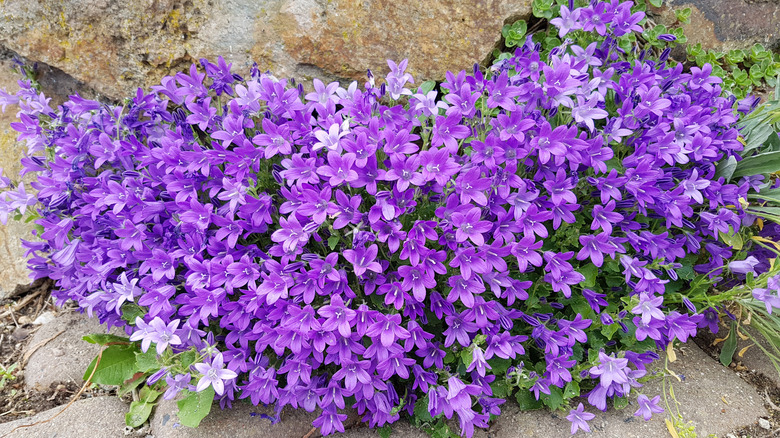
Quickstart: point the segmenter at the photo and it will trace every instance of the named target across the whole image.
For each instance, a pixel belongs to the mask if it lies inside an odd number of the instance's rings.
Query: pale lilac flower
[[[641,394],[637,397],[637,401],[639,405],[639,409],[635,412],[634,416],[642,416],[646,422],[651,419],[653,413],[661,413],[665,410],[658,405],[660,400],[660,396],[656,395],[653,399],[649,399],[645,394]]]
[[[570,414],[566,417],[571,423],[571,435],[575,434],[579,429],[581,429],[586,432],[591,432],[590,428],[587,422],[595,418],[595,414],[590,413],[584,411],[583,403],[579,403],[578,408],[570,410]]]
[[[234,371],[224,368],[224,361],[222,353],[218,352],[214,357],[211,363],[199,363],[192,365],[196,370],[203,375],[198,382],[196,389],[197,392],[201,392],[210,386],[212,386],[217,395],[223,395],[224,391],[224,381],[234,379],[238,376]]]

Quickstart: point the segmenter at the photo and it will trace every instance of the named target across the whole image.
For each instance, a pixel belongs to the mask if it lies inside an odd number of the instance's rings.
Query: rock
[[[704,49],[724,50],[749,48],[757,42],[767,47],[776,49],[780,40],[780,20],[775,19],[780,15],[780,3],[773,1],[715,0],[667,0],[660,10],[659,22],[668,26],[677,25],[674,10],[689,7],[692,11],[689,24],[681,25],[690,44],[700,43]]]
[[[25,387],[32,389],[36,388],[41,389],[48,388],[51,383],[61,381],[72,381],[79,385],[83,383],[83,375],[89,364],[98,354],[100,346],[88,343],[81,338],[85,335],[92,333],[105,333],[106,329],[94,319],[89,318],[85,315],[69,312],[64,312],[56,317],[53,321],[42,326],[35,334],[29,344],[28,348],[34,348],[45,341],[50,340],[38,348],[30,357],[25,367]],[[116,328],[112,333],[123,335]]]
[[[754,344],[758,343],[771,352],[772,350],[768,348],[767,341],[755,330],[748,326],[742,325],[739,330],[747,333],[752,339],[746,340],[738,339],[737,349],[734,358],[749,370],[762,374],[767,378],[775,385],[780,387],[780,371],[774,366],[769,358],[759,346]],[[742,358],[737,355],[741,352],[743,353]]]
[[[758,423],[760,428],[761,427],[763,429],[768,430],[771,428],[771,424],[768,419],[763,418],[759,418]]]
[[[275,414],[272,408],[260,406],[254,406],[245,400],[236,400],[231,409],[221,410],[218,404],[214,404],[210,413],[201,423],[198,428],[190,428],[179,424],[177,416],[178,408],[175,401],[168,401],[162,400],[156,408],[151,421],[151,433],[156,438],[233,438],[237,437],[252,438],[303,437],[312,429],[311,423],[318,415],[314,413],[309,413],[301,409],[297,410],[285,409],[281,415],[281,421],[274,424],[266,417]]]
[[[687,343],[677,354],[677,361],[669,364],[669,368],[684,381],[679,382],[671,376],[667,377],[667,390],[671,382],[683,421],[695,425],[697,436],[723,436],[733,430],[746,425],[755,423],[759,417],[766,415],[762,400],[755,390],[730,370],[722,366],[707,355],[693,343]],[[474,438],[555,437],[569,436],[571,424],[565,417],[568,413],[543,410],[521,412],[515,403],[509,402],[502,407],[502,413],[487,431],[477,428]],[[611,408],[604,413],[586,405],[586,410],[597,415],[590,423],[592,431],[588,438],[640,437],[647,438],[666,438],[670,436],[664,421],[664,414],[657,414],[648,422],[633,415],[638,408],[634,398],[626,409],[618,410]],[[428,435],[411,427],[407,424],[394,425],[392,436],[404,438],[424,438]],[[662,378],[656,378],[646,384],[642,392],[651,398],[662,393]],[[379,437],[378,432],[364,428],[356,429],[346,432],[344,438],[358,438]],[[675,415],[674,400],[668,399]],[[663,357],[657,364],[664,364]],[[661,406],[665,405],[661,396]]]
[[[55,316],[53,312],[49,311],[47,311],[38,316],[32,323],[34,325],[42,325],[50,322],[54,320]]]
[[[32,239],[33,224],[14,221],[10,217],[7,226],[0,224],[0,278],[0,300],[10,296],[17,285],[31,283],[26,265],[28,259],[24,256],[25,251],[21,244],[20,238]],[[16,131],[11,129],[10,123],[16,121],[16,108],[8,107],[4,113],[0,111],[0,166],[3,170],[3,176],[7,176],[13,180],[18,180],[18,174],[21,169],[20,161],[23,156],[23,146],[16,142]],[[11,92],[16,92],[19,88],[16,82],[18,78],[11,69],[11,63],[9,59],[4,60],[0,59],[0,89],[4,88]],[[25,188],[30,190],[29,181]]]
[[[219,2],[204,0],[147,0],[128,2],[101,0],[30,1],[24,0],[5,0],[0,7],[0,44],[30,59],[56,67],[110,97],[119,98],[132,95],[136,87],[156,84],[164,76],[188,67],[190,63],[203,57],[214,60],[220,54],[233,63],[238,74],[246,74],[253,61],[277,75],[308,79],[314,76],[325,78],[365,79],[366,68],[379,72],[387,72],[386,59],[402,60],[409,57],[409,70],[419,81],[443,77],[447,70],[467,69],[486,58],[500,38],[500,30],[505,21],[531,15],[531,0],[460,2],[452,0],[434,0],[423,2],[394,2],[386,0],[238,0]]]
[[[0,424],[0,436],[11,438],[73,438],[94,437],[98,436],[102,438],[124,438],[124,417],[128,408],[126,404],[115,397],[97,397],[78,400],[57,417],[53,416],[63,410],[64,406],[57,407],[40,413],[32,417],[20,419],[8,423]],[[15,427],[42,422],[35,426],[22,428],[10,433]],[[47,422],[42,421],[53,419]]]

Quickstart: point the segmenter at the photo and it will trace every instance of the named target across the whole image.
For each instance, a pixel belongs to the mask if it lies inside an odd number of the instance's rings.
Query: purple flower
[[[330,300],[330,304],[322,306],[318,311],[319,314],[327,319],[322,324],[322,329],[329,331],[338,330],[339,334],[344,337],[350,336],[351,332],[351,328],[355,323],[354,319],[356,315],[355,311],[345,306],[345,305],[340,295],[333,295]]]
[[[216,394],[221,396],[224,392],[224,381],[235,379],[238,375],[234,371],[224,368],[223,356],[221,352],[215,355],[210,363],[197,363],[192,366],[203,376],[199,379],[196,389],[199,393],[212,385]]]
[[[623,384],[628,382],[627,371],[628,359],[622,358],[616,358],[612,355],[608,356],[602,350],[599,354],[599,365],[592,367],[589,371],[591,375],[600,376],[600,386],[608,387],[614,382],[618,384]]]
[[[478,208],[474,207],[465,213],[461,213],[457,212],[452,214],[452,222],[456,228],[456,241],[463,242],[470,239],[474,244],[480,246],[484,244],[484,238],[483,233],[489,232],[492,228],[491,222],[480,219],[481,214]]]
[[[189,373],[184,374],[178,374],[172,377],[170,375],[166,377],[166,383],[168,387],[163,395],[163,399],[168,400],[173,400],[180,391],[187,389],[189,389],[190,385],[191,377]]]
[[[649,399],[645,394],[641,394],[637,397],[637,401],[639,405],[639,409],[635,412],[634,416],[642,416],[645,421],[649,421],[651,418],[653,413],[661,413],[665,410],[658,405],[660,401],[660,396],[656,396],[651,399]]]
[[[183,342],[176,333],[180,320],[176,319],[167,324],[159,317],[155,317],[148,325],[140,317],[136,317],[136,329],[130,337],[130,341],[136,341],[141,340],[141,347],[142,351],[146,352],[153,341],[156,345],[156,350],[158,355],[162,354],[168,345],[178,345]]]
[[[579,21],[581,10],[583,10],[579,8],[571,10],[565,6],[561,6],[560,11],[560,16],[550,20],[550,24],[551,24],[559,28],[559,37],[562,38],[573,30],[581,29],[583,24]]]
[[[333,151],[329,151],[327,155],[329,165],[321,166],[317,169],[317,173],[325,177],[329,177],[329,184],[334,187],[346,182],[348,183],[357,180],[359,174],[353,168],[355,161],[355,155],[351,153],[347,153],[343,155]]]
[[[780,296],[777,290],[771,290],[760,288],[754,288],[752,292],[753,298],[765,304],[767,313],[772,314],[772,308],[780,308]]]
[[[375,261],[378,253],[378,248],[375,244],[366,248],[361,246],[354,249],[345,250],[343,254],[346,260],[353,264],[355,275],[360,276],[368,270],[378,273],[382,273],[382,268],[380,264]]]
[[[586,432],[591,432],[590,428],[587,422],[595,418],[595,414],[590,413],[584,411],[583,403],[579,403],[577,408],[570,410],[570,414],[566,417],[571,423],[571,435],[575,434],[579,429],[581,429]]]
[[[728,263],[728,268],[732,273],[744,275],[751,272],[754,276],[758,276],[758,273],[756,272],[756,268],[761,262],[753,256],[748,256],[745,260],[737,261],[732,261]]]

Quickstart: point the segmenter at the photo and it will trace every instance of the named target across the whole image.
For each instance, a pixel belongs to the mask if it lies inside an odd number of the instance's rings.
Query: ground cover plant
[[[35,195],[21,183],[4,177],[0,216],[36,221],[38,239],[26,242],[34,278],[52,277],[59,302],[72,301],[107,325],[123,327],[128,336],[92,335],[87,340],[107,346],[85,375],[95,382],[138,393],[126,420],[135,427],[144,423],[158,399],[179,398],[181,424],[196,426],[215,400],[228,408],[236,399],[321,412],[313,424],[325,435],[344,430],[345,408],[354,408],[371,427],[383,427],[408,414],[416,424],[442,436],[452,433],[443,419],[457,418],[460,434],[468,436],[497,416],[508,397],[527,409],[543,406],[567,411],[573,432],[587,429],[592,410],[638,402],[636,415],[648,419],[660,410],[658,395],[642,393],[642,383],[658,349],[690,338],[700,329],[716,330],[727,301],[761,302],[768,316],[780,303],[772,219],[772,160],[762,143],[748,149],[737,124],[758,102],[725,95],[709,64],[688,69],[668,59],[669,47],[639,51],[635,41],[646,16],[629,1],[556,5],[551,21],[561,42],[553,48],[515,30],[516,49],[489,68],[449,73],[445,82],[415,84],[405,62],[390,62],[386,77],[344,87],[314,80],[314,92],[254,68],[242,78],[223,59],[204,61],[115,106],[74,96],[55,110],[29,79],[15,95],[0,93],[0,106],[18,105],[20,121],[12,125],[27,146],[23,173],[36,173]],[[674,34],[659,34],[659,41],[674,42]]]

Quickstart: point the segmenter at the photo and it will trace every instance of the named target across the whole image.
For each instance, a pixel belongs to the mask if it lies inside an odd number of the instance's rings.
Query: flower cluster
[[[486,426],[509,392],[499,387],[510,377],[539,400],[577,380],[592,407],[606,409],[608,398],[628,396],[656,355],[651,349],[687,339],[709,323],[700,307],[665,305],[665,293],[702,273],[715,279],[731,259],[732,250],[718,238],[750,223],[740,206],[755,178],[730,183],[714,177],[717,163],[740,152],[734,99],[722,98],[719,82],[706,67],[686,72],[661,60],[630,56],[617,46],[619,38],[638,30],[644,15],[615,0],[561,12],[560,35],[586,31],[606,37],[584,47],[569,39],[546,58],[531,39],[489,71],[448,73],[444,83],[411,89],[406,62],[394,63],[381,86],[370,72],[366,86],[314,83],[314,92],[253,68],[248,78],[239,77],[222,58],[163,79],[149,94],[141,90],[123,106],[110,106],[76,96],[55,110],[27,81],[16,95],[0,94],[0,105],[19,104],[19,122],[12,125],[26,145],[25,171],[38,173],[34,196],[20,184],[2,193],[1,217],[35,207],[41,240],[27,242],[34,276],[56,279],[58,301],[72,300],[108,325],[123,326],[147,350],[153,342],[157,352],[206,351],[207,359],[179,375],[164,374],[169,399],[182,390],[213,388],[224,406],[236,399],[321,412],[314,424],[325,434],[344,430],[342,409],[351,405],[373,427],[397,421],[403,409],[412,414],[421,405],[432,417],[457,415],[464,435]],[[580,406],[570,414],[573,432],[593,417]],[[648,419],[658,406],[641,394],[639,414]]]

